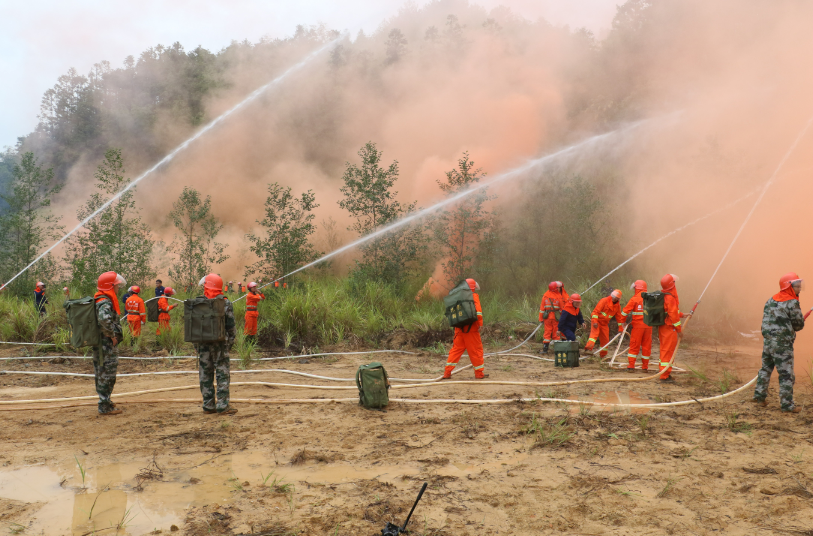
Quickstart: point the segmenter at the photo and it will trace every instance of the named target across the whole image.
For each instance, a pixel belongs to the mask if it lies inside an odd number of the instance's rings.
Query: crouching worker
[[[251,282],[247,285],[248,293],[246,296],[246,308],[244,334],[247,340],[256,341],[258,325],[258,305],[259,301],[264,300],[265,296],[259,291],[257,282]]]
[[[101,274],[97,282],[97,291],[94,297],[98,322],[101,334],[101,342],[100,346],[93,347],[93,360],[96,390],[99,396],[98,411],[100,415],[116,415],[122,413],[110,399],[116,382],[118,359],[117,346],[122,337],[122,330],[119,320],[121,313],[117,292],[127,284],[124,278],[113,271]]]
[[[454,342],[445,367],[443,379],[450,379],[452,372],[464,352],[467,351],[475,372],[475,379],[486,379],[489,375],[484,373],[484,351],[479,329],[483,326],[482,310],[478,293],[480,289],[479,284],[473,279],[469,278],[465,280],[472,292],[477,316],[477,320],[472,324],[461,328],[455,326]]]
[[[199,343],[197,346],[199,358],[199,377],[204,413],[211,414],[217,413],[230,414],[236,413],[237,409],[230,407],[229,402],[230,369],[229,350],[234,343],[236,332],[236,325],[232,303],[223,294],[223,282],[221,277],[215,274],[209,274],[199,282],[204,288],[204,298],[211,300],[221,297],[225,303],[225,324],[226,340],[222,342]],[[216,377],[216,393],[214,383]]]
[[[567,302],[561,310],[560,319],[558,323],[558,331],[565,336],[566,340],[575,342],[576,338],[575,332],[578,326],[584,327],[585,323],[580,309],[581,305],[581,295],[573,293]]]
[[[125,305],[127,313],[127,318],[131,331],[132,336],[137,337],[141,336],[141,328],[146,322],[146,310],[144,301],[139,296],[140,290],[139,286],[135,285],[129,288],[130,295],[127,299]]]
[[[780,278],[780,292],[774,295],[765,305],[761,330],[764,338],[762,358],[762,366],[759,372],[753,400],[761,406],[766,406],[767,391],[773,369],[777,369],[779,380],[780,407],[783,412],[799,413],[802,409],[794,404],[793,393],[795,379],[794,368],[794,344],[797,331],[803,329],[805,321],[799,304],[799,295],[803,288],[802,281],[797,274],[791,272]]]
[[[174,290],[169,287],[163,287],[163,295],[158,300],[158,309],[159,313],[158,320],[158,327],[156,333],[158,336],[163,332],[169,332],[171,328],[170,322],[171,318],[169,312],[176,307],[173,305],[169,305],[167,297],[174,295]]]

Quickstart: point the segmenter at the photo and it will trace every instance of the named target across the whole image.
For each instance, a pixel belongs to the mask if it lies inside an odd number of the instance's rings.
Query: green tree
[[[71,284],[83,289],[92,290],[100,273],[115,271],[134,284],[144,284],[155,277],[152,259],[155,242],[150,229],[142,220],[134,200],[135,188],[130,188],[88,222],[81,231],[66,241],[64,261],[71,269]],[[93,193],[88,201],[77,212],[77,218],[82,221],[107,203],[114,195],[122,190],[130,183],[131,179],[125,177],[124,161],[120,149],[113,148],[106,151],[103,162],[99,165],[94,175],[98,191]]]
[[[178,200],[173,203],[173,208],[168,217],[178,231],[169,247],[169,251],[177,255],[177,260],[170,265],[169,275],[180,288],[192,288],[216,265],[220,264],[230,257],[224,253],[227,244],[216,242],[215,239],[223,227],[211,212],[211,197],[202,198],[200,193],[193,188],[185,187]]]
[[[61,218],[54,215],[49,211],[52,196],[60,191],[61,185],[55,185],[53,168],[44,169],[37,164],[37,160],[32,152],[23,153],[19,163],[12,166],[11,181],[0,196],[7,206],[0,219],[0,270],[4,282],[31,263],[48,243],[59,239],[64,228],[58,224]],[[28,292],[32,288],[32,281],[37,278],[46,281],[57,277],[59,270],[50,253],[13,283],[12,290],[18,293]]]
[[[343,179],[344,185],[340,190],[345,198],[337,202],[341,208],[346,210],[356,220],[348,229],[363,235],[374,234],[382,228],[414,211],[416,203],[405,205],[396,200],[397,192],[392,190],[399,173],[397,160],[385,168],[381,167],[382,152],[378,151],[374,143],[368,141],[357,154],[361,157],[361,167],[347,162]],[[359,246],[362,253],[362,260],[357,262],[357,275],[395,284],[402,284],[424,249],[421,228],[405,225],[368,241]]]
[[[456,202],[452,209],[442,211],[436,218],[432,227],[434,238],[440,249],[443,260],[442,267],[448,283],[454,283],[473,275],[473,267],[480,250],[480,246],[483,239],[493,226],[493,216],[483,205],[491,198],[487,192],[487,188],[482,188]],[[458,161],[458,167],[446,173],[446,181],[437,181],[440,189],[448,195],[452,196],[467,190],[485,176],[481,168],[474,168],[474,162],[470,160],[468,151]]]
[[[246,266],[246,277],[253,273],[257,273],[270,280],[276,279],[317,258],[318,254],[308,239],[317,229],[313,222],[315,215],[311,212],[319,206],[315,201],[315,195],[310,189],[297,198],[291,192],[291,188],[280,186],[277,182],[268,186],[269,195],[265,203],[265,219],[257,221],[264,229],[264,237],[250,233],[246,235],[251,243],[250,250],[258,256],[259,260],[255,264]]]

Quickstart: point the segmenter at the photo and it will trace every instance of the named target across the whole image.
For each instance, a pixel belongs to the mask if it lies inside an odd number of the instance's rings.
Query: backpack
[[[643,300],[643,321],[647,326],[656,327],[666,324],[665,297],[668,293],[659,291],[650,293],[644,292],[640,294]]]
[[[146,300],[145,302],[147,317],[147,322],[151,322],[153,323],[158,322],[159,316],[158,302],[158,298],[152,298],[154,299]]]
[[[101,332],[98,322],[96,308],[96,303],[94,297],[90,296],[78,299],[65,301],[64,306],[66,313],[68,322],[71,328],[71,346],[78,348],[89,346],[99,346],[101,342]]]
[[[389,383],[387,374],[382,364],[377,362],[373,362],[366,365],[362,365],[358,368],[355,379],[359,392],[360,405],[368,409],[381,409],[387,406],[389,401],[388,395]]]
[[[209,299],[201,296],[184,301],[184,341],[194,343],[211,343],[226,342],[225,298],[221,295],[213,299]]]
[[[473,292],[465,280],[454,287],[444,299],[445,315],[449,323],[452,328],[462,328],[470,326],[476,322],[478,318],[473,295]]]

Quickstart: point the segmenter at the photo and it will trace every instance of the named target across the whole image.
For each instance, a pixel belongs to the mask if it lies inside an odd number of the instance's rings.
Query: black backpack
[[[159,319],[158,299],[157,297],[145,301],[146,310],[147,316],[147,322],[156,323]]]
[[[78,348],[89,346],[99,346],[101,342],[101,331],[98,323],[96,307],[96,301],[94,297],[90,296],[74,300],[67,300],[63,305],[66,311],[67,320],[71,328],[71,346]]]
[[[477,321],[478,317],[474,300],[473,292],[465,280],[454,287],[444,299],[445,311],[445,315],[449,323],[452,328],[464,328],[473,324]]]
[[[184,300],[184,341],[194,343],[217,343],[226,341],[225,297],[221,295],[211,299],[200,297]]]

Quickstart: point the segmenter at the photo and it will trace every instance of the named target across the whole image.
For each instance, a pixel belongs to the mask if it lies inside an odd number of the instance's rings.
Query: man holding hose
[[[609,322],[611,318],[615,318],[618,323],[618,328],[619,334],[623,329],[623,318],[621,314],[620,300],[622,296],[622,291],[618,289],[614,289],[610,295],[600,300],[592,312],[591,318],[592,320],[590,336],[584,350],[589,351],[593,349],[597,340],[602,348],[608,344],[609,340]],[[600,351],[600,357],[605,357],[609,352],[605,349]]]
[[[767,301],[764,310],[761,330],[764,338],[762,358],[762,366],[759,372],[753,399],[760,406],[767,407],[767,391],[773,369],[777,369],[779,380],[780,407],[783,412],[799,413],[802,409],[795,405],[793,399],[793,389],[795,380],[794,367],[794,352],[793,347],[797,331],[803,329],[805,320],[800,307],[799,295],[803,288],[803,281],[796,273],[790,272],[780,279],[780,291]]]

